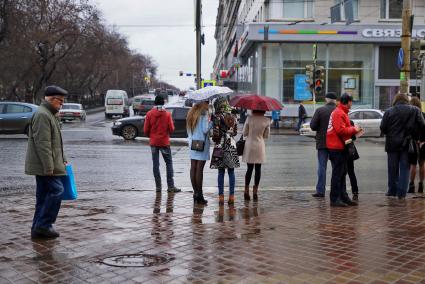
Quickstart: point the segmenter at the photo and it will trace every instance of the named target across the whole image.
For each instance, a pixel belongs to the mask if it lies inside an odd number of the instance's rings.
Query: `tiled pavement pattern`
[[[31,241],[29,234],[34,198],[31,194],[0,196],[0,283],[204,283],[425,283],[425,199],[410,199],[403,201],[389,199],[379,194],[361,194],[359,207],[339,208],[330,208],[328,200],[319,201],[312,198],[308,192],[261,191],[259,203],[241,201],[242,192],[238,192],[235,207],[219,207],[214,195],[208,194],[209,205],[205,207],[193,207],[190,192],[158,196],[152,191],[105,191],[101,192],[81,192],[77,202],[64,202],[56,226],[62,235],[59,239],[47,241]],[[114,267],[103,264],[101,260],[113,256],[140,253],[169,257],[169,263],[148,267]]]

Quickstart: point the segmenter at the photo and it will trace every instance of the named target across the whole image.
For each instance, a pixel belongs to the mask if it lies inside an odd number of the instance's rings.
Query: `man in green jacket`
[[[36,179],[36,204],[31,233],[31,238],[55,238],[59,237],[59,233],[54,230],[53,226],[59,211],[61,204],[62,196],[64,189],[61,177],[66,175],[65,164],[66,166],[66,159],[63,150],[63,145],[59,121],[56,115],[64,102],[64,99],[68,92],[61,88],[56,86],[48,86],[45,90],[45,99],[39,107],[32,120],[29,130],[28,145],[25,166],[25,173],[29,175],[35,175]]]

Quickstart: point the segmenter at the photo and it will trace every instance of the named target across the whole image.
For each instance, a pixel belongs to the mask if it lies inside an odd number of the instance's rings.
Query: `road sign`
[[[403,68],[404,64],[404,50],[401,48],[400,48],[398,53],[397,60],[397,67],[401,70]]]
[[[216,81],[214,80],[203,80],[202,83],[202,88],[205,87],[210,86],[214,86],[216,85]]]

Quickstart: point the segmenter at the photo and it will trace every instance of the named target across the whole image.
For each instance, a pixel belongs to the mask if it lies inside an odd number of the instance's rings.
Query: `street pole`
[[[197,89],[201,89],[201,0],[195,0],[195,19],[196,39],[196,73],[197,85]]]
[[[411,38],[411,0],[403,0],[402,22],[402,26],[401,47],[404,52],[403,63],[403,67],[400,74],[400,92],[405,94],[409,94],[410,65],[410,60]]]

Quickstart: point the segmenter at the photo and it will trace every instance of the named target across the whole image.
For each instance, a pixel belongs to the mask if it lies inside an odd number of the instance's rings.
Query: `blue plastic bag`
[[[67,164],[66,167],[66,171],[67,175],[62,177],[62,181],[64,188],[64,192],[62,198],[62,200],[76,200],[78,196],[77,189],[71,164]]]

